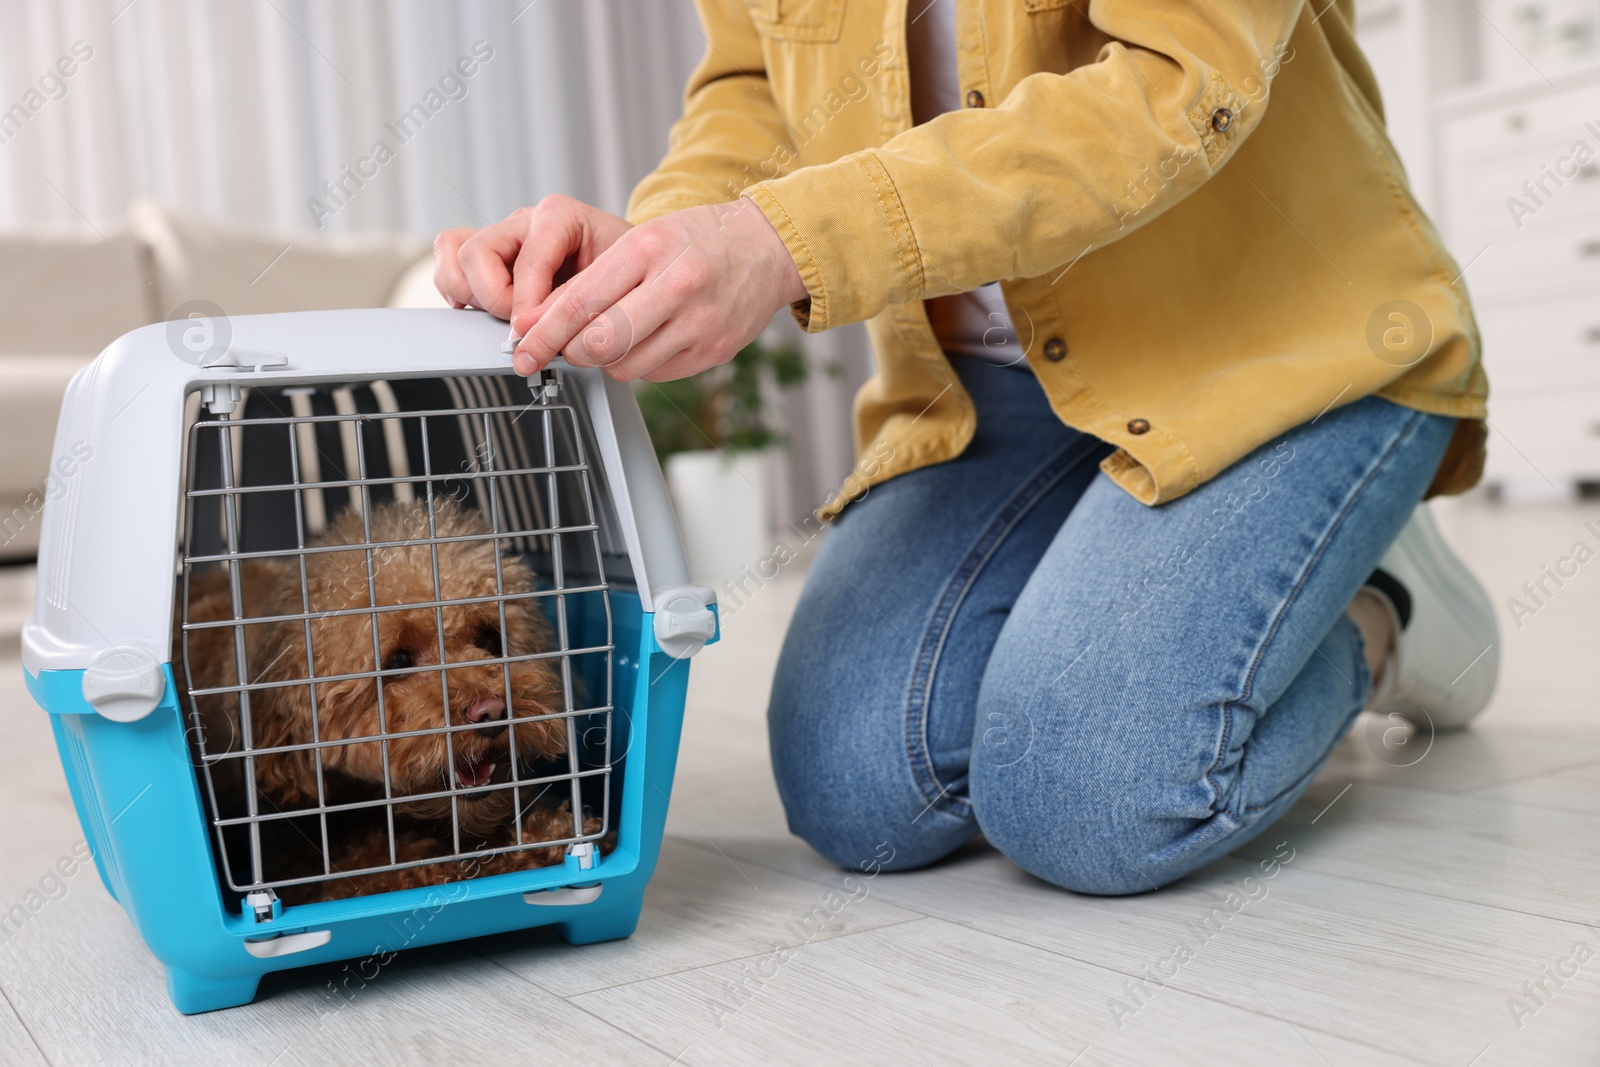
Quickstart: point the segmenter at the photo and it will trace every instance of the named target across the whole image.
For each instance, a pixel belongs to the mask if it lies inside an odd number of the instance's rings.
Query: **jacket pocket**
[[[834,42],[840,38],[844,16],[844,0],[744,0],[757,31],[764,37],[775,40],[798,42]]]

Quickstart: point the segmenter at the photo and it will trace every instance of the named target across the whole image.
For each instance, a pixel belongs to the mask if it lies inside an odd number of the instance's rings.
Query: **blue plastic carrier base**
[[[170,671],[166,696],[153,713],[134,723],[115,723],[95,713],[82,697],[82,671],[47,671],[25,677],[35,700],[52,713],[55,736],[71,794],[102,881],[166,969],[169,992],[178,1011],[190,1014],[249,1003],[262,976],[270,971],[395,953],[408,948],[551,924],[573,945],[627,938],[638,923],[644,889],[655,867],[673,780],[689,664],[661,652],[652,631],[653,616],[639,610],[637,596],[611,593],[617,648],[613,678],[615,701],[627,728],[618,846],[584,872],[569,858],[566,865],[360,898],[300,905],[260,923],[227,905],[218,883],[208,818],[187,750],[188,742]]]
[[[503,324],[478,313],[383,311],[254,316],[229,321],[232,347],[194,362],[173,349],[164,326],[144,328],[117,341],[72,383],[55,443],[58,456],[92,454],[68,493],[46,506],[38,607],[23,636],[27,686],[51,719],[62,766],[101,880],[165,968],[172,1003],[186,1015],[247,1004],[267,972],[344,960],[386,959],[407,948],[549,925],[573,945],[624,938],[634,931],[658,854],[673,781],[691,653],[717,636],[711,591],[690,585],[664,485],[630,393],[596,373],[565,369],[541,399],[568,403],[582,427],[571,446],[590,471],[585,491],[596,494],[587,535],[598,539],[589,584],[542,604],[573,648],[607,648],[607,654],[573,664],[587,693],[609,694],[604,773],[610,851],[569,852],[563,864],[404,890],[287,906],[272,893],[251,895],[220,858],[220,817],[211,805],[197,754],[174,641],[177,574],[188,566],[182,513],[198,497],[192,479],[185,498],[182,442],[198,416],[194,396],[215,415],[249,416],[252,396],[303,396],[308,382],[325,395],[335,383],[459,379],[504,381]],[[144,507],[101,523],[126,497],[126,485],[143,480]],[[333,424],[399,417],[366,410],[306,417]],[[103,588],[106,559],[114,560],[124,579],[115,589]],[[222,556],[243,558],[249,543],[230,539]],[[363,464],[359,478],[327,479],[340,493],[369,474]],[[130,418],[104,419],[104,413],[129,404]],[[314,480],[295,484],[296,493],[319,491]]]

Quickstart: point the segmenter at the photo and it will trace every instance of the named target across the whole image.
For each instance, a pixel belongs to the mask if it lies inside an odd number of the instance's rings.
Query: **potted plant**
[[[708,584],[735,577],[746,564],[754,566],[771,547],[771,456],[786,440],[773,426],[768,405],[772,392],[790,389],[806,381],[810,370],[799,348],[791,342],[770,345],[759,338],[741,350],[731,362],[688,378],[663,383],[639,382],[636,396],[666,477],[688,553],[691,573],[696,581]],[[830,363],[828,373],[837,374],[840,368]]]

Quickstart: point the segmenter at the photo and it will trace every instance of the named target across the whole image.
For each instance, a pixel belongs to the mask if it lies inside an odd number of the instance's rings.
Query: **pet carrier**
[[[63,406],[39,555],[36,609],[22,636],[27,686],[51,718],[66,778],[101,878],[165,967],[171,1000],[185,1014],[247,1003],[267,971],[344,959],[383,960],[403,948],[549,924],[574,944],[629,936],[659,851],[680,734],[689,656],[718,635],[712,591],[691,585],[662,477],[630,390],[597,371],[560,366],[530,380],[508,373],[504,324],[478,312],[372,310],[207,318],[144,327],[122,337],[74,378]]]

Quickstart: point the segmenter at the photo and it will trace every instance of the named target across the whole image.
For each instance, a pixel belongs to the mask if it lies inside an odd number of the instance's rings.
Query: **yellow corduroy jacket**
[[[1353,0],[957,0],[958,73],[967,108],[912,127],[905,35],[908,0],[698,0],[708,49],[691,78],[666,158],[634,191],[628,214],[635,223],[686,207],[749,198],[778,229],[810,294],[793,311],[810,332],[867,319],[879,370],[856,397],[857,472],[823,510],[830,516],[873,483],[960,455],[975,432],[975,408],[934,338],[922,300],[999,281],[1029,362],[1062,421],[1117,446],[1102,468],[1140,502],[1162,504],[1199,486],[1254,448],[1330,409],[1375,393],[1407,407],[1462,418],[1431,492],[1461,492],[1481,475],[1486,394],[1477,331],[1458,270],[1415,201],[1384,130],[1379,91],[1353,36]]]

